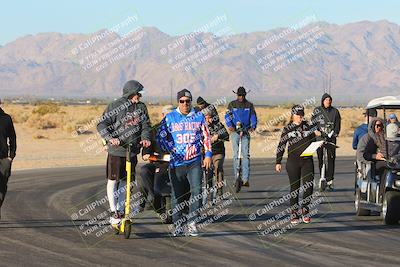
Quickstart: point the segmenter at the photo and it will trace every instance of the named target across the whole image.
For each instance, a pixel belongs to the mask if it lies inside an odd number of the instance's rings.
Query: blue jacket
[[[228,110],[225,116],[225,120],[227,127],[231,127],[236,128],[237,122],[240,122],[242,127],[246,130],[252,129],[256,129],[257,125],[257,118],[255,110],[253,104],[245,99],[242,103],[237,100],[230,102],[228,106]]]
[[[359,141],[364,135],[368,133],[368,125],[365,123],[356,128],[353,135],[353,139],[352,146],[354,150],[357,150],[357,146]]]
[[[210,133],[203,114],[192,109],[188,115],[183,115],[178,108],[166,115],[160,124],[157,134],[157,141],[162,150],[171,154],[170,166],[172,168],[184,165],[188,165],[197,161],[201,161],[203,152],[204,152],[205,157],[212,157],[211,142]]]

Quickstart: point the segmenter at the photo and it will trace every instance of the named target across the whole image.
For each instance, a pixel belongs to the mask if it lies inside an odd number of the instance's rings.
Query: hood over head
[[[326,98],[331,98],[329,99],[333,100],[331,95],[327,93],[325,93],[322,95],[321,102],[321,106],[324,107],[323,103]]]
[[[144,89],[143,85],[139,82],[135,80],[131,80],[127,82],[126,82],[123,88],[123,97],[128,98],[133,95],[137,95],[139,93],[143,94]]]

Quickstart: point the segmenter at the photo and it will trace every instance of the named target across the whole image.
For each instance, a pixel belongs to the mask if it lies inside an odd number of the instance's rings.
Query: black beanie
[[[291,110],[292,115],[297,115],[304,116],[304,108],[300,105],[294,105]]]
[[[203,105],[208,103],[206,102],[201,96],[197,98],[197,104],[199,105]]]
[[[192,100],[192,96],[190,91],[186,89],[184,89],[180,91],[177,94],[177,99],[179,102],[179,99],[183,97],[187,97],[191,99],[189,100]]]

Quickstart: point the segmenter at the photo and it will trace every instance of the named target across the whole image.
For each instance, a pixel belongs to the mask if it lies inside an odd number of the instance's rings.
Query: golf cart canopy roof
[[[385,97],[377,98],[370,101],[369,102],[367,105],[366,109],[373,109],[371,108],[378,109],[384,109],[382,108],[389,109],[400,109],[400,96],[387,96]]]

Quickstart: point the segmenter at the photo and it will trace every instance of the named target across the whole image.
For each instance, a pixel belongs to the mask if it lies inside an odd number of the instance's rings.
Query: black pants
[[[171,187],[169,183],[169,175],[168,171],[169,163],[149,163],[142,166],[139,173],[138,180],[138,187],[140,192],[150,201],[154,201],[156,197],[166,196],[171,194]]]
[[[314,165],[312,157],[306,157],[302,158],[296,157],[289,157],[286,165],[286,169],[289,177],[290,185],[290,193],[291,195],[290,200],[290,204],[293,212],[297,211],[300,207],[304,208],[308,211],[308,205],[310,204],[313,191],[314,169]],[[303,200],[301,204],[299,202],[299,189],[302,182],[304,195],[303,196]]]
[[[5,159],[0,159],[0,208],[1,208],[7,192],[7,188],[8,180],[11,174],[11,163],[9,159],[7,158],[3,158]]]
[[[115,156],[108,154],[106,168],[106,177],[110,180],[116,180],[117,182],[120,180],[126,180],[127,176],[126,167],[126,157],[121,157]],[[135,176],[136,172],[135,171],[137,163],[137,156],[132,156],[131,161],[131,182],[135,181]]]
[[[326,180],[329,181],[333,180],[334,179],[335,167],[336,151],[336,147],[331,146],[333,145],[328,145],[326,146],[327,152],[327,158],[328,164],[327,169],[325,175]],[[318,157],[319,169],[320,175],[323,163],[323,148],[319,148],[317,151]]]

